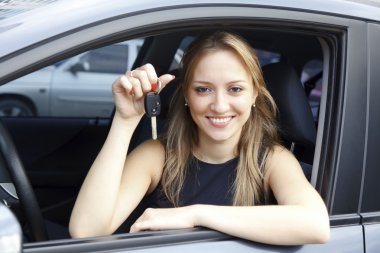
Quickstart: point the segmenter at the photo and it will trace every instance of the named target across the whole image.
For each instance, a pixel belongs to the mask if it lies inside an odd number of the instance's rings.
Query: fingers
[[[151,64],[147,64],[127,73],[127,77],[129,73],[130,78],[128,80],[132,80],[140,87],[144,94],[145,93],[155,89],[151,86],[157,86],[158,78],[156,72],[154,68]]]
[[[158,228],[154,226],[153,227],[154,220],[154,216],[155,210],[151,208],[147,208],[143,213],[135,222],[131,227],[130,229],[130,233],[133,233],[146,230],[158,230]]]
[[[131,80],[135,81],[134,82],[138,81],[142,91],[145,93],[151,91],[152,89],[152,84],[156,84],[158,79],[156,73],[152,65],[151,64],[147,64],[145,65],[130,72],[129,71],[130,79]]]
[[[146,64],[136,69],[127,72],[120,80],[124,88],[129,92],[133,90],[134,95],[141,94],[141,92],[145,94],[147,92],[152,91],[159,91],[175,78],[175,76],[168,74],[163,75],[158,78],[155,70],[152,64]]]
[[[165,74],[161,76],[160,75],[159,79],[161,83],[161,85],[160,89],[162,89],[173,80],[175,79],[175,76],[169,74]]]
[[[132,225],[130,229],[130,233],[135,233],[140,231],[151,230],[158,230],[151,226],[150,222],[146,221],[141,221],[143,222],[137,222]]]
[[[144,95],[144,91],[140,81],[136,78],[131,78],[130,80],[129,78],[131,85],[132,83],[132,89],[129,93],[129,95],[132,95],[138,98],[142,97]]]

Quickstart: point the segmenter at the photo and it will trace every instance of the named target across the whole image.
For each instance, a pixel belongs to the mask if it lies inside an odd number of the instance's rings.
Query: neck
[[[193,151],[193,155],[200,160],[205,162],[218,164],[216,163],[223,163],[234,158],[238,155],[237,152],[237,142],[235,145],[231,145],[231,143],[227,143],[223,142],[219,143],[212,143],[201,138],[200,137],[199,144],[199,145],[195,147]]]

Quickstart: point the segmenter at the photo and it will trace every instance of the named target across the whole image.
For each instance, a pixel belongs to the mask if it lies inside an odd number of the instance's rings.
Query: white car
[[[132,65],[144,40],[142,39],[136,39],[110,45],[85,52],[42,69],[17,79],[5,85],[0,87],[0,116],[48,116],[71,117],[109,117],[112,112],[114,103],[110,87],[115,79],[122,73],[132,68]]]
[[[36,116],[22,117],[22,107],[10,106],[2,113],[20,117],[0,117],[0,252],[21,251],[25,253],[92,252],[249,252],[272,253],[284,252],[313,253],[319,252],[380,253],[380,168],[380,116],[380,2],[365,0],[294,0],[290,1],[272,0],[144,0],[136,1],[102,0],[81,1],[73,0],[58,0],[53,3],[0,21],[0,96],[0,104],[4,109],[10,98],[20,98],[22,94],[29,94],[29,105],[33,101],[30,97],[38,97],[38,103],[31,110]],[[84,178],[102,146],[109,131],[112,117],[99,118],[107,103],[111,104],[111,85],[117,75],[113,71],[131,68],[125,63],[111,68],[112,72],[100,73],[88,71],[97,67],[86,60],[89,51],[141,39],[143,43],[133,66],[151,63],[159,75],[172,72],[178,78],[160,92],[162,113],[157,117],[157,133],[165,133],[165,124],[170,118],[171,100],[175,98],[175,89],[179,87],[181,69],[177,67],[181,52],[191,39],[216,30],[228,30],[242,35],[257,52],[263,67],[264,77],[279,109],[279,126],[283,143],[292,151],[304,169],[305,175],[324,200],[330,217],[331,239],[327,244],[283,246],[259,243],[238,238],[206,228],[198,228],[127,233],[130,227],[150,203],[148,195],[113,235],[71,240],[67,230],[73,205]],[[130,150],[151,137],[151,120],[144,116],[132,136]],[[108,200],[100,198],[95,207],[109,205]],[[6,94],[6,89],[19,92],[12,97]],[[96,63],[102,66],[104,57],[100,57]],[[27,103],[25,99],[17,100],[18,105]],[[7,211],[12,211],[18,221],[12,218]]]

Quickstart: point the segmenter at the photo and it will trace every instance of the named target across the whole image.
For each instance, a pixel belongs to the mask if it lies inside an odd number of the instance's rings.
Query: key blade
[[[152,118],[151,116],[151,121],[152,135],[152,139],[155,140],[157,139],[157,125],[156,118],[154,115]]]

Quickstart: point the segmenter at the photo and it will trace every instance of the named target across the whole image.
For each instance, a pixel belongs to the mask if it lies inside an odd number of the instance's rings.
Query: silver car
[[[91,50],[68,59],[59,62],[12,81],[0,88],[0,116],[28,116],[32,117],[37,116],[41,117],[45,116],[70,117],[110,117],[114,105],[110,86],[120,74],[131,68],[143,43],[143,39],[136,39],[103,47],[98,49]]]
[[[58,89],[34,90],[35,104],[30,113],[4,112],[0,122],[0,198],[8,207],[0,206],[9,209],[17,216],[18,222],[6,219],[15,229],[0,228],[0,253],[13,248],[27,252],[213,252],[380,252],[380,187],[379,180],[380,120],[380,4],[376,1],[312,0],[308,1],[218,0],[137,1],[101,0],[84,1],[62,0],[0,21],[0,75],[1,93],[22,86],[22,92],[52,84],[51,79],[61,67],[66,76],[55,84]],[[153,64],[158,72],[178,74],[180,54],[194,38],[205,32],[217,30],[234,31],[244,37],[259,54],[265,79],[279,107],[283,142],[297,157],[307,177],[323,198],[329,211],[332,235],[329,243],[319,245],[274,246],[248,241],[203,228],[143,232],[134,234],[127,233],[128,228],[149,203],[144,200],[131,216],[114,235],[83,239],[70,239],[67,227],[73,204],[83,179],[100,149],[108,132],[111,119],[112,101],[104,98],[110,95],[111,79],[102,74],[99,78],[85,71],[95,66],[86,64],[72,64],[92,50],[99,50],[128,41],[142,41],[133,65],[138,66],[148,62]],[[150,136],[150,123],[144,117],[133,135],[131,149]],[[159,133],[164,131],[170,104],[165,102],[161,114],[157,119]],[[278,64],[290,65],[291,78],[287,79],[270,67]],[[170,101],[175,86],[168,86],[161,93],[163,101]],[[87,75],[89,79],[80,91],[75,79]],[[290,82],[299,92],[287,93],[280,89]],[[130,68],[124,61],[110,70]],[[107,199],[99,199],[99,205],[107,205]],[[21,225],[22,236],[17,229],[17,224]],[[111,105],[108,109],[102,109],[107,102]],[[8,98],[0,96],[0,104]],[[101,64],[104,57],[95,62]],[[97,85],[101,78],[102,88]]]

